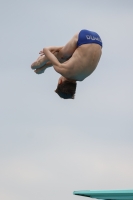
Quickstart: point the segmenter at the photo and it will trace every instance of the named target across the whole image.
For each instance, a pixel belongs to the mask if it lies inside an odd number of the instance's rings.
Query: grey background
[[[133,53],[132,49],[133,39],[133,0],[66,0],[22,0],[0,0],[0,108],[0,199],[5,200],[37,200],[47,199],[70,200],[83,199],[84,197],[73,196],[73,190],[126,189],[133,189],[133,183],[133,86]],[[40,75],[36,75],[30,68],[31,63],[38,57],[38,53],[44,47],[55,45],[65,45],[72,36],[83,28],[95,31],[100,35],[103,41],[103,53],[101,59],[97,68],[93,74],[82,82],[78,82],[76,96],[75,100],[64,100],[59,98],[54,91],[56,87],[59,76],[52,68],[46,70],[44,74]]]

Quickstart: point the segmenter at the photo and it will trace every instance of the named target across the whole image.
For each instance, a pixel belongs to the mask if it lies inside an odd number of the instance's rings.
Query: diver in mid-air
[[[72,38],[65,46],[59,47],[54,47],[44,48],[39,52],[40,56],[39,57],[31,66],[35,73],[40,74],[44,72],[46,68],[53,66],[56,72],[57,72],[62,75],[61,76],[58,81],[58,85],[56,90],[55,91],[61,98],[68,99],[74,99],[76,88],[76,81],[82,81],[92,73],[96,68],[100,59],[102,52],[102,42],[100,37],[97,33],[87,30],[81,30],[79,33],[75,34]]]

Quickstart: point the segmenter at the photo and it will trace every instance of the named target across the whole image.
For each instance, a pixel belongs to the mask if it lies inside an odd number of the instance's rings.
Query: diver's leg
[[[65,60],[69,59],[77,48],[78,34],[78,33],[74,35],[68,43],[64,46],[63,47],[59,52],[60,57],[63,58],[65,59],[63,60],[67,59]]]

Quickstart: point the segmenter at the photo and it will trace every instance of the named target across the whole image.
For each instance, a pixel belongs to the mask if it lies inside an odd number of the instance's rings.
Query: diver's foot
[[[41,57],[40,55],[36,61],[32,63],[31,68],[34,69],[38,69],[44,66],[46,63],[47,62],[45,58],[45,55],[42,55]]]
[[[40,74],[44,73],[45,69],[46,69],[45,64],[43,67],[36,69],[34,71],[36,74]]]

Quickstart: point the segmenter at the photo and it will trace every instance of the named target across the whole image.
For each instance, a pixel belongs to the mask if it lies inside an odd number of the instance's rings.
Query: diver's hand
[[[47,49],[52,53],[55,55],[57,55],[62,48],[63,47],[47,47],[44,49]],[[40,55],[44,55],[44,53],[42,49],[39,53]]]
[[[41,57],[42,56],[44,55],[43,50],[42,49],[39,53]]]

